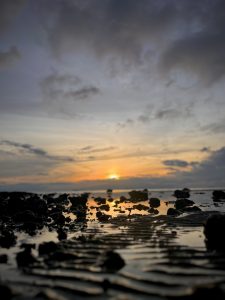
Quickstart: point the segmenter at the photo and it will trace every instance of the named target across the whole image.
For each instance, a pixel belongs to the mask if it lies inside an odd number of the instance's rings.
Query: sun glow
[[[120,178],[121,177],[117,174],[110,174],[108,177],[108,179],[115,180],[119,180]]]

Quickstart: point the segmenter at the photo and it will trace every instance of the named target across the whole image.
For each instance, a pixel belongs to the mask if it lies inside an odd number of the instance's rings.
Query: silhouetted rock
[[[48,242],[45,242],[39,245],[38,252],[39,250],[39,255],[45,255],[50,253],[56,251],[57,247],[58,247],[56,243],[52,241]]]
[[[0,282],[0,293],[1,299],[7,300],[12,299],[13,295],[12,289],[8,286],[5,284]]]
[[[156,208],[160,206],[160,200],[157,198],[150,198],[149,201],[151,207]]]
[[[104,260],[101,266],[105,271],[110,272],[115,272],[119,270],[125,266],[125,262],[121,256],[117,253],[113,251],[107,251],[104,256]]]
[[[138,202],[148,200],[148,192],[146,190],[142,191],[138,191],[135,190],[131,191],[128,193],[130,197],[130,200],[134,202]]]
[[[17,238],[13,231],[6,229],[2,230],[2,231],[0,235],[0,246],[4,248],[9,248],[15,245],[16,243]]]
[[[215,250],[225,252],[225,239],[223,235],[225,226],[225,215],[223,214],[217,214],[219,215],[214,215],[208,218],[204,227],[205,240],[207,248],[210,250]]]
[[[58,238],[59,240],[63,240],[67,239],[67,235],[66,231],[61,228],[59,228],[58,230],[57,228]]]
[[[6,263],[7,263],[8,259],[8,258],[7,254],[1,254],[0,257],[0,262],[1,264]]]
[[[110,216],[110,215],[103,214],[102,212],[98,211],[96,214],[96,216],[100,222],[105,222],[109,220]]]
[[[167,211],[167,215],[172,216],[179,216],[180,214],[180,212],[178,210],[173,208],[169,208]]]
[[[184,208],[188,206],[191,206],[195,204],[192,200],[186,199],[179,199],[177,200],[176,200],[175,204],[175,208],[179,210]]]
[[[33,247],[33,244],[29,245],[30,244],[24,244],[23,246],[24,250],[21,252],[17,253],[16,259],[18,268],[28,267],[29,266],[36,262],[36,260],[34,256],[32,255],[31,251]]]
[[[213,195],[213,200],[216,201],[225,200],[225,192],[221,190],[215,190],[214,192],[213,190],[212,197]]]
[[[98,207],[100,208],[98,209],[108,211],[110,210],[110,206],[108,204],[104,204]]]
[[[195,206],[186,206],[188,207],[184,207],[181,211],[183,212],[192,213],[196,212],[200,212],[201,210],[199,207]]]
[[[94,198],[95,202],[100,205],[102,204],[106,204],[106,199],[102,197],[98,197]]]
[[[184,190],[175,190],[174,192],[174,196],[177,198],[189,198],[190,196],[190,190],[186,188],[182,189]]]
[[[148,206],[141,204],[136,204],[138,205],[133,205],[133,209],[136,209],[140,211],[143,210],[147,210],[150,208]]]

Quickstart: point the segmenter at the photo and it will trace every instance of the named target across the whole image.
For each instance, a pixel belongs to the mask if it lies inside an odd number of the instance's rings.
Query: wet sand
[[[138,194],[131,195],[123,194],[121,199],[119,193],[107,193],[83,195],[79,196],[74,194],[53,194],[49,195],[0,193],[1,216],[0,257],[6,254],[8,259],[7,263],[0,263],[1,277],[0,291],[5,299],[141,299],[211,299],[225,299],[224,287],[225,283],[225,253],[216,249],[208,249],[205,242],[204,225],[210,217],[223,213],[225,206],[223,199],[218,201],[213,200],[211,191],[191,191],[189,199],[195,203],[176,209],[180,214],[172,215],[167,215],[168,210],[183,205],[171,192],[152,192],[139,198]],[[223,232],[224,228],[221,228],[221,240]],[[160,199],[159,206],[157,200],[149,199]],[[6,241],[12,241],[8,245]]]

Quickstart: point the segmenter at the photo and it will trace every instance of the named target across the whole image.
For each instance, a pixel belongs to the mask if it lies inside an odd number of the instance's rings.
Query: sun
[[[115,180],[119,180],[120,178],[121,177],[117,174],[113,173],[114,174],[110,174],[108,177],[108,179]]]

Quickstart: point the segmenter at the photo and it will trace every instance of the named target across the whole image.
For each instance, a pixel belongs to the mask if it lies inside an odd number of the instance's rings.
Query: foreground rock
[[[147,190],[139,191],[134,190],[132,191],[131,191],[128,193],[130,197],[130,201],[135,202],[145,201],[148,200],[148,192]]]
[[[225,239],[223,233],[224,233],[225,223],[225,215],[223,214],[217,214],[219,215],[214,215],[209,218],[206,222],[205,227],[204,225],[205,242],[208,249],[209,250],[214,250],[225,253]]]
[[[212,197],[213,195],[213,201],[218,201],[225,200],[225,192],[221,190],[217,190],[213,191]]]
[[[184,190],[175,190],[174,192],[174,196],[179,199],[182,198],[189,198],[190,196],[190,190],[186,188],[182,189]]]

